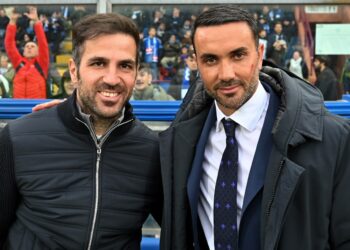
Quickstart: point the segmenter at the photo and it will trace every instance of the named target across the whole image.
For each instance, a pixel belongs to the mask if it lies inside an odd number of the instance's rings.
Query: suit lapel
[[[268,84],[263,83],[264,88],[270,93],[270,97],[269,104],[265,119],[263,126],[254,157],[251,168],[246,189],[244,199],[242,211],[242,216],[247,207],[264,185],[266,170],[272,145],[272,135],[271,133],[280,102],[278,97]]]
[[[187,183],[187,191],[190,204],[192,218],[192,222],[194,234],[195,241],[198,240],[197,227],[198,227],[197,223],[198,219],[198,203],[200,187],[200,180],[202,176],[202,167],[204,156],[205,147],[208,139],[209,134],[216,120],[216,114],[214,102],[211,107],[206,120],[197,144],[194,158],[191,171]]]

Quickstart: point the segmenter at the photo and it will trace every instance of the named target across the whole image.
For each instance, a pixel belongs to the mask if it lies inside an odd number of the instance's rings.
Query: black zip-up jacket
[[[350,182],[350,121],[334,115],[325,109],[321,93],[318,89],[289,72],[276,68],[264,66],[260,74],[260,80],[270,85],[280,97],[280,106],[272,131],[273,143],[265,178],[261,208],[260,243],[261,250],[310,250],[329,249],[346,250],[350,249],[350,202],[349,198]],[[202,82],[196,82],[189,90],[183,104],[170,128],[160,133],[160,146],[164,199],[164,203],[161,242],[161,249],[170,250],[200,249],[200,242],[196,242],[193,236],[191,212],[187,192],[187,182],[195,152],[196,146],[213,100],[205,91]],[[249,239],[249,235],[245,235],[245,239]]]
[[[123,121],[119,124],[114,125],[99,142],[92,130],[79,115],[75,103],[75,97],[71,97],[65,102],[56,107],[28,115],[9,123],[0,134],[0,248],[17,250],[37,249],[140,249],[142,225],[149,213],[153,213],[159,222],[162,199],[159,159],[159,147],[156,135],[133,116],[131,106],[127,104]]]

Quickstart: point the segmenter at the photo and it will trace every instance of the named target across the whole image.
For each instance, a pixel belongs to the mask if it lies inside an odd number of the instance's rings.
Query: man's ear
[[[73,84],[76,85],[76,84],[79,80],[79,75],[77,66],[73,59],[70,59],[69,62],[69,70],[71,78]]]
[[[263,58],[264,52],[264,44],[259,44],[258,47],[258,51],[257,49],[258,54],[259,66],[259,71],[262,67]]]

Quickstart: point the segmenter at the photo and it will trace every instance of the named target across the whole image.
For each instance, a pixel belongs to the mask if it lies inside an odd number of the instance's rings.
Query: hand
[[[21,15],[21,14],[14,11],[11,16],[10,19],[10,23],[12,24],[16,24],[17,20]]]
[[[32,108],[32,112],[34,112],[42,110],[51,108],[65,101],[67,99],[57,99],[47,102],[39,104],[38,104]]]
[[[29,13],[24,13],[24,15],[26,15],[29,19],[34,21],[35,22],[39,20],[38,14],[37,12],[37,8],[33,6],[30,6],[28,7]]]

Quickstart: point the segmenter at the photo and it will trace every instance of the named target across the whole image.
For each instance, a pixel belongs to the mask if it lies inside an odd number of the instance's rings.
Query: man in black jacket
[[[182,106],[170,128],[160,134],[160,145],[164,200],[161,245],[163,249],[215,249],[266,250],[279,249],[283,250],[350,249],[350,203],[348,197],[350,186],[350,126],[349,121],[333,115],[325,109],[321,92],[315,87],[290,73],[272,65],[262,65],[263,45],[259,45],[256,21],[247,11],[228,5],[214,7],[199,15],[194,24],[193,41],[199,70],[203,83],[198,82],[190,88]]]
[[[323,95],[325,101],[326,100],[337,100],[338,94],[338,81],[334,73],[329,67],[329,59],[325,56],[316,56],[314,60],[314,64],[317,78],[315,84],[316,87],[319,88]]]
[[[67,101],[53,108],[28,115],[10,123],[1,131],[0,139],[0,249],[140,249],[141,228],[149,213],[153,213],[159,222],[162,197],[161,188],[158,145],[157,136],[133,116],[131,107],[128,101],[132,93],[137,72],[139,35],[135,24],[128,18],[115,14],[98,14],[86,18],[77,23],[73,31],[73,58],[69,62],[70,75],[77,89]]]

